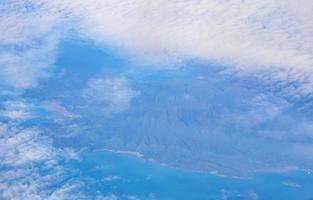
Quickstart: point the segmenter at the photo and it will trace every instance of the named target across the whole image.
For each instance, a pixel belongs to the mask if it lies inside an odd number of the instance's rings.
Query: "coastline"
[[[102,149],[98,149],[94,151],[104,151],[114,153],[126,155],[138,158],[143,159],[144,155],[142,153],[134,151],[129,151],[117,150],[105,148],[100,148]]]

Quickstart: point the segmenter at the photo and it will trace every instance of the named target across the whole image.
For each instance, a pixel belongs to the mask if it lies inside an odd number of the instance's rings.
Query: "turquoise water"
[[[227,200],[244,199],[250,200],[257,199],[275,200],[284,199],[297,200],[313,198],[313,176],[303,172],[276,174],[260,174],[250,179],[240,179],[223,177],[202,173],[186,171],[162,166],[156,163],[147,162],[139,158],[108,152],[93,152],[82,156],[82,159],[76,167],[82,172],[81,176],[89,181],[86,188],[86,193],[94,194],[115,195],[122,199],[129,199],[133,198],[142,199],[155,199],[170,200],[174,199],[185,200],[229,199]]]

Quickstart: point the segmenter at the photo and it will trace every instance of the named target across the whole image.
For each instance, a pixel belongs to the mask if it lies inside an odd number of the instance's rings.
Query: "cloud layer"
[[[80,198],[81,194],[77,190],[81,183],[70,180],[65,180],[65,168],[60,164],[62,159],[68,159],[69,150],[63,150],[55,148],[52,145],[50,139],[42,135],[38,129],[34,128],[24,128],[18,127],[13,124],[6,124],[0,123],[0,165],[1,169],[0,186],[0,198],[6,200],[16,200],[20,199],[31,200],[36,200],[47,199],[51,200]]]
[[[220,1],[215,0],[205,1],[168,1],[160,0],[149,2],[142,0],[137,0],[132,2],[118,1],[99,1],[86,5],[81,2],[71,3],[70,7],[82,20],[82,27],[80,31],[97,40],[108,42],[113,42],[127,48],[135,49],[144,55],[155,53],[165,53],[190,58],[194,57],[204,59],[216,60],[246,68],[266,67],[303,68],[311,67],[313,62],[312,53],[312,43],[313,23],[309,20],[311,16],[310,12],[313,6],[312,1],[302,0],[298,2],[288,1],[280,2],[275,0],[257,1],[248,2],[239,0],[233,1],[224,0]]]
[[[274,79],[288,83],[292,81],[297,81],[304,85],[298,92],[311,93],[313,77],[307,73],[312,73],[313,59],[312,51],[313,43],[313,23],[310,19],[313,3],[309,0],[302,0],[295,2],[291,0],[284,1],[270,0],[240,1],[219,0],[201,1],[173,1],[157,0],[152,2],[143,0],[125,1],[83,1],[59,0],[57,1],[35,1],[15,2],[5,1],[0,5],[1,15],[0,21],[1,27],[0,45],[3,50],[0,54],[0,76],[8,83],[16,87],[26,88],[36,85],[38,78],[45,76],[46,68],[52,65],[55,51],[58,43],[69,29],[74,30],[80,35],[94,40],[103,44],[113,45],[133,55],[140,63],[147,62],[160,65],[172,64],[176,65],[180,61],[191,58],[204,59],[226,65],[235,66],[236,70],[253,75],[258,71],[281,71],[277,76],[277,72],[264,79],[266,81]]]

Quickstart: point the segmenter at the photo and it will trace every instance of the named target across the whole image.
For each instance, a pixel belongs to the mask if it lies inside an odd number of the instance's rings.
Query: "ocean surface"
[[[79,174],[78,178],[86,181],[85,192],[94,195],[100,194],[113,197],[117,197],[121,199],[138,199],[187,200],[278,200],[282,199],[297,200],[311,200],[313,197],[313,175],[305,172],[271,173],[256,174],[255,176],[248,179],[243,179],[223,177],[203,173],[181,170],[159,165],[160,164],[144,161],[143,159],[128,155],[118,153],[101,151],[84,154],[80,161],[75,164],[71,163],[73,168],[79,169]]]

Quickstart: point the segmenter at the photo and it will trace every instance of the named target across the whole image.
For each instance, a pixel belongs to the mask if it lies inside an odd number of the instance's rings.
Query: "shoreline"
[[[107,148],[103,148],[94,150],[96,152],[108,152],[122,155],[129,156],[133,158],[135,158],[143,160],[145,162],[153,164],[152,163],[159,165],[159,166],[175,170],[180,170],[178,171],[197,173],[204,174],[212,176],[214,176],[222,178],[227,178],[236,179],[247,180],[253,178],[251,177],[247,178],[247,177],[234,176],[230,176],[219,173],[217,172],[219,171],[211,170],[213,171],[208,171],[194,170],[186,169],[175,166],[170,165],[166,163],[161,163],[153,159],[148,159],[143,156],[145,155],[141,153],[136,151],[129,151],[117,150]]]
[[[117,150],[104,148],[100,148],[102,149],[98,149],[94,151],[104,151],[114,153],[126,155],[142,159],[144,158],[144,155],[142,153],[134,151],[129,151]]]
[[[96,152],[109,152],[111,153],[123,155],[142,160],[147,163],[156,164],[162,167],[181,171],[185,172],[189,172],[203,174],[214,176],[222,178],[227,178],[241,180],[250,180],[255,178],[257,174],[265,174],[269,173],[278,174],[283,174],[293,172],[301,172],[309,174],[311,174],[310,170],[294,168],[290,169],[286,171],[276,170],[257,170],[254,175],[243,176],[227,175],[219,172],[215,170],[209,171],[186,169],[168,164],[159,162],[153,159],[148,159],[143,156],[145,155],[141,153],[136,151],[117,150],[105,148],[104,148],[93,150]]]

